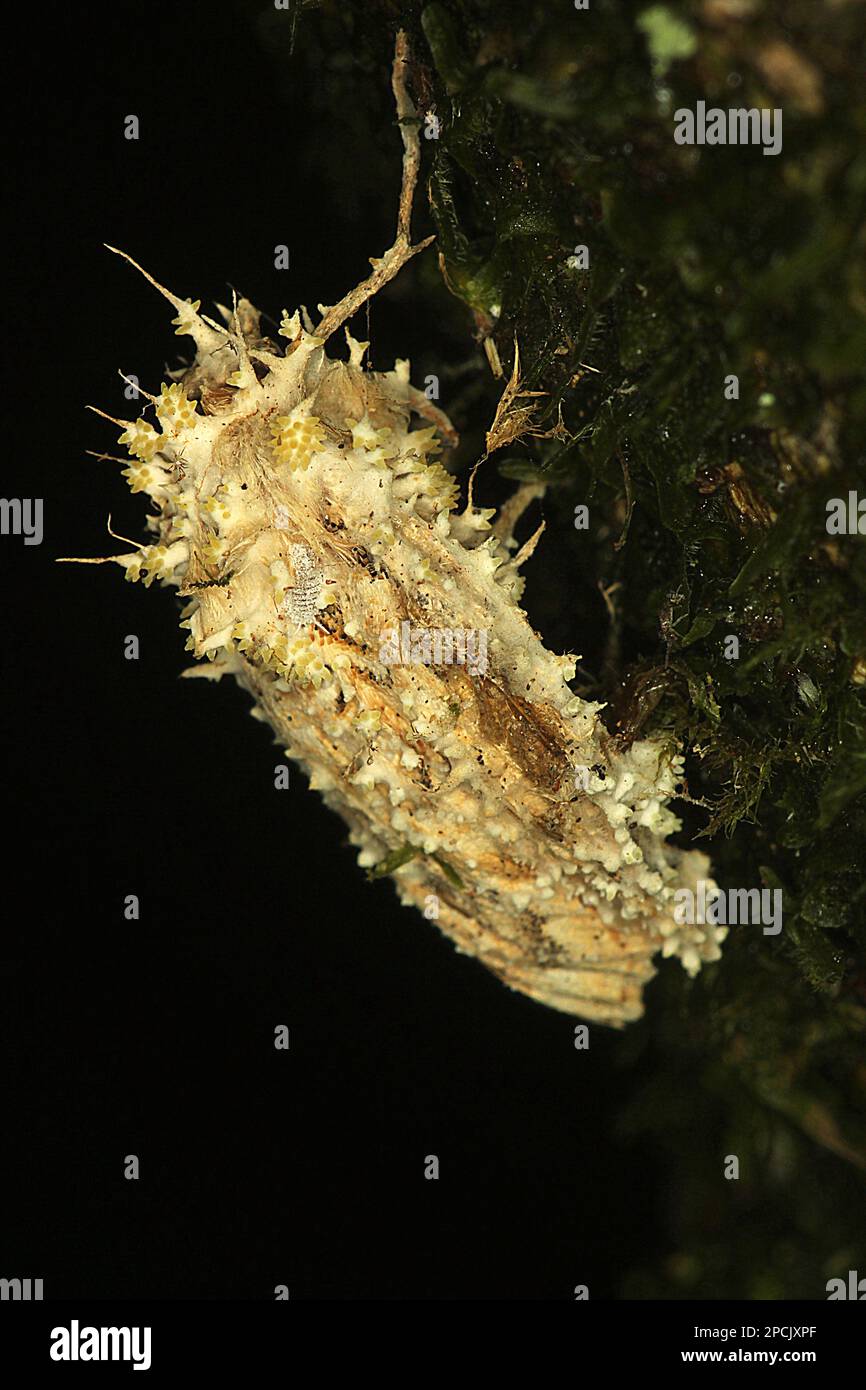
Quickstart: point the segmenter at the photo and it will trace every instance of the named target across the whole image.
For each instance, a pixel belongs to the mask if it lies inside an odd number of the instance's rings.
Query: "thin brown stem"
[[[336,304],[327,308],[315,331],[315,337],[323,343],[401,270],[408,260],[432,243],[434,237],[429,237],[411,246],[411,211],[420,165],[420,143],[416,111],[406,86],[406,68],[408,64],[408,37],[402,29],[397,35],[392,73],[392,84],[404,150],[396,236],[393,244],[380,259],[370,260],[374,268],[371,275]]]

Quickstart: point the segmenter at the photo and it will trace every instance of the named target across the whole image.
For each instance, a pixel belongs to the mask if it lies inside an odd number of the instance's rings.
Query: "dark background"
[[[128,415],[119,368],[154,390],[185,347],[169,324],[174,311],[102,243],[121,246],[181,296],[227,302],[232,284],[266,312],[336,300],[391,241],[401,148],[390,110],[389,49],[357,88],[357,108],[329,110],[316,83],[315,61],[290,54],[290,17],[262,4],[115,4],[105,11],[41,6],[6,61],[19,86],[6,182],[11,200],[3,495],[45,497],[45,538],[40,548],[3,538],[4,662],[5,918],[2,1274],[44,1278],[46,1297],[269,1298],[281,1283],[298,1299],[570,1298],[577,1283],[599,1299],[640,1293],[641,1271],[676,1259],[682,1193],[654,1143],[634,1138],[623,1116],[655,1072],[651,1016],[621,1036],[594,1026],[588,1052],[573,1048],[574,1021],[511,993],[396,900],[390,884],[367,885],[338,824],[293,768],[288,792],[273,789],[273,767],[283,757],[235,687],[176,679],[187,663],[173,592],[125,584],[117,567],[57,567],[56,556],[114,553],[105,518],[121,534],[141,536],[145,509],[120,478],[120,465],[88,458],[86,450],[115,452],[116,431],[83,406]],[[435,316],[419,311],[418,288],[437,274],[432,251],[371,307],[374,366],[411,355],[415,381],[436,370],[447,383],[476,352],[465,318],[442,288]],[[736,1183],[707,1187],[705,1223],[722,1237],[742,1219]],[[717,1173],[726,1149],[698,1125],[694,1138]],[[273,246],[288,243],[292,269],[273,269]],[[126,894],[140,895],[141,921],[124,920]],[[276,1025],[291,1028],[291,1051],[273,1050]],[[139,635],[141,660],[124,660],[124,636]],[[139,1156],[140,1181],[123,1179],[124,1155]],[[440,1181],[424,1180],[425,1155],[440,1157]],[[124,140],[124,117],[139,115],[141,139]],[[339,68],[348,56],[322,48],[318,61]],[[569,586],[551,558],[544,582]],[[419,196],[416,235],[431,230]]]

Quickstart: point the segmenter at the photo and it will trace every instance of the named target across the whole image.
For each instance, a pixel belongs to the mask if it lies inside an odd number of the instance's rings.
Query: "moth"
[[[362,868],[390,873],[402,901],[423,911],[435,899],[438,928],[511,987],[550,1007],[618,1028],[639,1016],[657,953],[677,957],[691,974],[719,956],[725,928],[677,922],[673,907],[676,890],[711,883],[707,856],[668,843],[680,823],[669,807],[683,773],[681,755],[664,740],[617,740],[598,717],[601,707],[574,694],[575,657],[548,652],[520,606],[523,565],[540,533],[514,556],[510,532],[523,502],[507,504],[509,525],[496,526],[493,510],[458,502],[459,488],[441,458],[457,437],[448,416],[413,386],[407,360],[384,372],[363,370],[366,347],[347,330],[350,319],[433,238],[412,244],[409,219],[420,163],[419,118],[408,92],[409,45],[400,33],[391,76],[404,151],[395,240],[363,281],[313,322],[304,310],[282,314],[282,349],[261,334],[258,312],[243,298],[214,320],[143,273],[175,309],[174,325],[195,344],[195,361],[153,396],[137,421],[118,421],[130,458],[127,479],[153,503],[149,542],[88,563],[117,563],[129,579],[176,586],[187,601],[182,616],[197,674],[234,678],[249,692],[257,712],[348,829]],[[408,622],[416,629],[489,633],[484,672],[458,664],[382,663],[382,636]],[[328,345],[342,328],[349,360],[329,356]]]

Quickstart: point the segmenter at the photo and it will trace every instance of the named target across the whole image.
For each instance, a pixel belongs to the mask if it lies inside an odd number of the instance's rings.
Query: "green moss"
[[[378,863],[367,870],[367,879],[373,880],[391,875],[401,867],[415,858],[422,853],[421,848],[407,843],[393,851]]]

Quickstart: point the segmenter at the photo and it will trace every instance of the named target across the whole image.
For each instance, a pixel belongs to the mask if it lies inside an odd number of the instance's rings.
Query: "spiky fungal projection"
[[[346,824],[363,866],[393,875],[401,900],[432,915],[461,951],[476,957],[509,985],[555,1008],[618,1027],[639,1016],[654,954],[677,955],[690,974],[717,957],[724,928],[681,924],[674,917],[674,893],[708,879],[708,859],[665,843],[680,824],[668,807],[683,769],[674,749],[650,740],[621,747],[598,718],[600,708],[570,691],[576,658],[548,652],[519,607],[523,584],[519,571],[537,537],[514,556],[510,533],[518,507],[494,530],[493,512],[471,504],[457,511],[457,486],[437,455],[456,438],[449,420],[411,385],[408,361],[383,374],[362,369],[365,348],[346,332],[349,360],[331,360],[325,344],[425,244],[411,245],[409,216],[419,160],[417,126],[405,84],[406,43],[400,35],[392,76],[405,151],[396,240],[365,282],[313,324],[305,312],[282,317],[283,352],[261,335],[257,311],[241,299],[216,322],[157,285],[176,310],[175,325],[196,344],[194,364],[150,401],[151,418],[119,423],[131,460],[125,476],[154,503],[151,543],[109,559],[124,567],[127,579],[175,585],[182,597],[188,650],[209,664],[189,673],[235,677],[254,699],[254,710]]]

